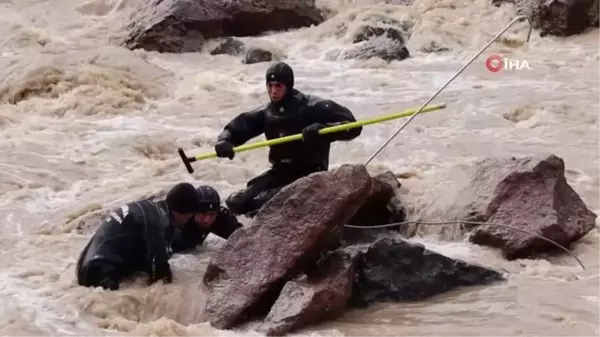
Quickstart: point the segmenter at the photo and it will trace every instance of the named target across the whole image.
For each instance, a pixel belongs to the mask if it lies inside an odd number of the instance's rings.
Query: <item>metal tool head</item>
[[[194,172],[194,171],[191,165],[190,164],[191,161],[189,159],[182,148],[178,148],[178,152],[187,170],[190,174]]]

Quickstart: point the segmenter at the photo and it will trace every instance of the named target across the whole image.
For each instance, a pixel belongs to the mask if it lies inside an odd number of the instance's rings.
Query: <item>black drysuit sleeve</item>
[[[209,233],[212,233],[224,239],[228,239],[233,232],[243,226],[238,221],[235,215],[225,208],[221,207],[216,219],[209,229],[206,230],[200,227],[194,222],[193,218],[188,221],[182,229],[176,229],[172,244],[173,253],[179,253],[194,249],[197,245],[201,245],[205,240]]]
[[[172,247],[173,253],[179,253],[194,249],[198,245],[202,244],[208,235],[208,231],[202,230],[204,229],[198,227],[192,218],[181,228],[176,228],[172,242]]]
[[[320,123],[328,127],[344,124],[357,121],[356,120],[352,112],[346,107],[339,104],[332,100],[320,100],[314,105],[316,118]],[[341,131],[329,134],[328,137],[331,141],[348,141],[358,137],[362,132],[362,125],[345,131]]]
[[[146,270],[150,277],[151,282],[164,278],[166,282],[172,282],[172,277],[169,262],[168,262],[170,255],[166,248],[168,244],[166,235],[168,232],[170,224],[170,218],[167,210],[152,201],[144,200],[136,203],[140,209],[141,217],[142,233],[146,250]]]
[[[228,209],[224,207],[221,207],[219,213],[215,222],[210,228],[210,232],[224,239],[228,239],[233,233],[236,230],[243,227],[241,223],[238,221],[236,216]]]
[[[217,138],[217,141],[226,141],[236,146],[242,145],[249,140],[262,134],[265,130],[265,106],[252,111],[241,113],[229,122],[224,128]]]

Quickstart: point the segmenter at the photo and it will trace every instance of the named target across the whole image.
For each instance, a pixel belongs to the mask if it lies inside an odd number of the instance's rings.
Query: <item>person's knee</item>
[[[260,193],[253,201],[256,206],[256,207],[260,208],[276,195],[284,186],[278,186],[280,187],[273,188],[269,190],[266,190]]]
[[[78,284],[82,286],[91,287],[101,287],[108,290],[118,290],[119,286],[119,277],[116,266],[104,260],[93,260],[82,266],[78,271]]]
[[[234,193],[227,197],[225,201],[226,206],[235,214],[243,214],[247,212],[248,205],[250,200],[243,194],[243,191],[239,191],[241,192]]]
[[[274,170],[268,170],[255,177],[248,181],[246,188],[231,194],[225,201],[226,206],[236,215],[246,214],[256,210],[255,200],[259,194],[263,193],[266,190],[268,190],[269,186],[273,184],[275,175]]]

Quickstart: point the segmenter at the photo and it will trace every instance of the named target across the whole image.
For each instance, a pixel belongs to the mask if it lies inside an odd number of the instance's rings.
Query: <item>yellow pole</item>
[[[337,125],[319,130],[319,134],[326,134],[343,131],[361,126],[378,123],[386,121],[410,116],[415,113],[418,109],[411,109],[401,112],[382,116],[370,119]],[[241,152],[263,147],[276,145],[302,139],[302,134],[292,135],[243,145],[234,147],[234,152]],[[186,156],[182,149],[177,149],[186,167],[190,173],[194,172],[189,163],[201,160],[213,158],[217,157],[216,152],[201,154],[190,157]],[[422,109],[420,113],[430,112],[446,108],[446,103],[428,106]]]

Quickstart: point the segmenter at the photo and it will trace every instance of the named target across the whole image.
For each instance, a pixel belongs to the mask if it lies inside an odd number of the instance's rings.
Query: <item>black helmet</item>
[[[196,211],[199,212],[218,211],[220,204],[220,197],[218,193],[215,189],[207,185],[203,185],[196,188],[197,200],[197,204]]]
[[[170,210],[181,213],[194,213],[196,209],[198,202],[198,196],[192,184],[186,183],[179,183],[172,188],[168,193],[166,197],[166,202]]]
[[[294,74],[292,68],[287,64],[283,62],[276,62],[269,67],[266,72],[266,82],[276,81],[285,84],[289,93],[294,86]]]

